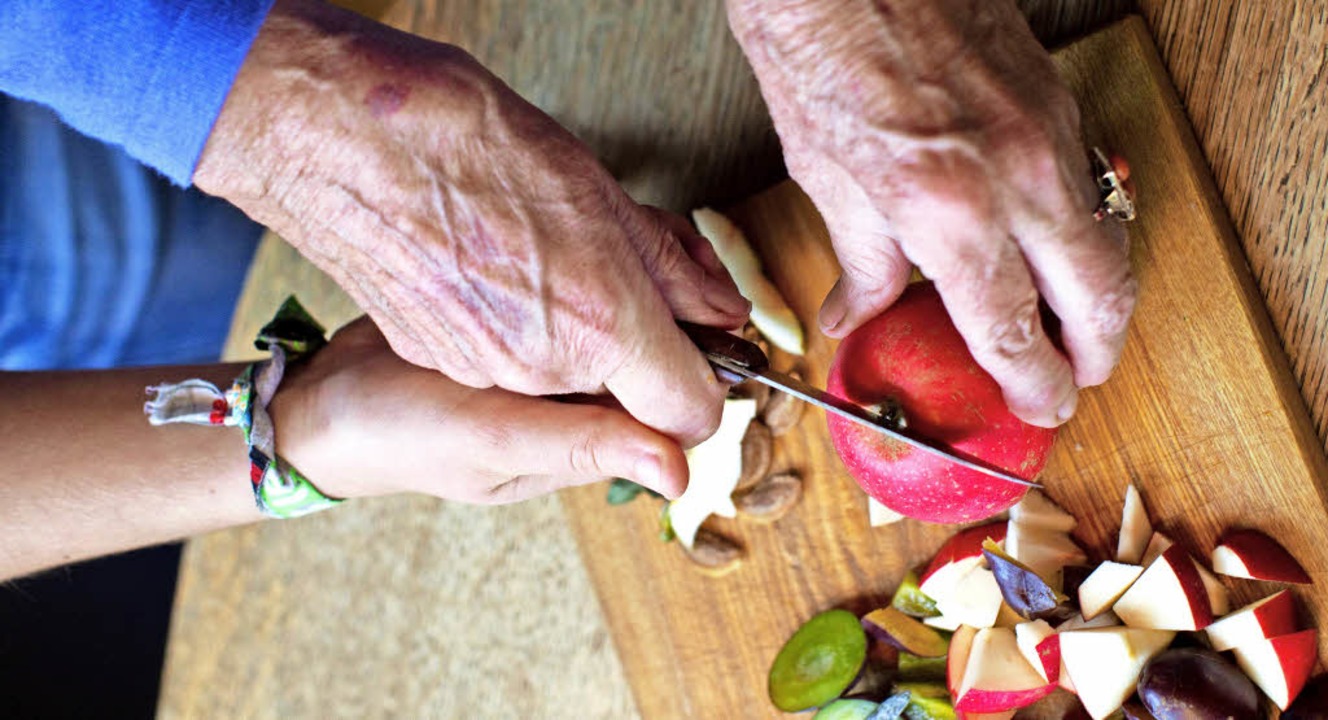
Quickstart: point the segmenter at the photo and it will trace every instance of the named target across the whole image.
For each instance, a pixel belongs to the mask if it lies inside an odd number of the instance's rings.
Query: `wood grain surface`
[[[419,498],[389,500],[301,521],[221,533],[189,543],[183,565],[159,712],[162,717],[452,717],[631,718],[635,708],[559,504],[545,500],[497,510],[454,507]],[[420,35],[459,43],[586,140],[640,199],[683,210],[700,203],[722,204],[777,182],[782,172],[776,143],[754,82],[724,26],[720,3],[655,3],[615,0],[481,0],[450,4],[432,0],[352,0],[357,9]],[[1328,131],[1325,113],[1264,113],[1231,101],[1258,87],[1309,86],[1316,68],[1267,37],[1321,43],[1324,0],[1281,2],[1143,2],[1191,113],[1208,157],[1216,165],[1284,164],[1304,170],[1280,187],[1276,171],[1255,175],[1219,171],[1219,185],[1243,232],[1251,232],[1239,208],[1253,204],[1279,215],[1286,227],[1318,227],[1314,237],[1272,230],[1259,252],[1280,271],[1259,273],[1265,289],[1282,295],[1272,306],[1278,328],[1319,316],[1323,298],[1302,291],[1325,284],[1324,265],[1296,247],[1323,241],[1323,178],[1310,154],[1291,164],[1297,137],[1322,138]],[[247,341],[285,295],[293,290],[333,326],[356,312],[338,289],[274,236],[266,239],[237,311],[228,354],[253,355]],[[1048,44],[1076,36],[1129,8],[1129,1],[1020,0],[1037,34]],[[1328,346],[1305,341],[1290,347],[1299,367],[1323,362]],[[1208,131],[1237,110],[1252,118],[1249,136]],[[1300,375],[1320,419],[1328,387],[1303,370]],[[1265,57],[1262,64],[1225,62],[1230,55]],[[1208,78],[1201,84],[1180,75],[1187,72]]]
[[[1323,495],[1328,466],[1228,219],[1141,18],[1134,18],[1060,50],[1055,61],[1081,103],[1088,139],[1131,157],[1143,211],[1131,228],[1131,259],[1140,283],[1141,297],[1120,368],[1107,386],[1084,392],[1077,415],[1063,430],[1042,478],[1051,496],[1082,521],[1074,535],[1099,559],[1108,559],[1118,527],[1124,484],[1137,483],[1157,525],[1204,558],[1223,529],[1239,525],[1259,526],[1284,542],[1320,583],[1328,582],[1328,506]],[[745,544],[749,556],[739,568],[719,578],[702,575],[676,545],[661,544],[652,531],[656,509],[648,504],[608,511],[598,489],[569,490],[563,496],[643,718],[779,717],[765,696],[769,662],[793,630],[814,613],[836,606],[860,613],[884,603],[906,569],[926,561],[953,528],[909,523],[869,529],[864,497],[836,459],[819,410],[777,444],[777,469],[797,469],[808,478],[805,498],[796,511],[770,526],[737,520],[714,524],[713,529]],[[806,324],[839,273],[824,227],[800,189],[788,182],[732,209],[767,264],[767,271]],[[814,383],[823,383],[834,345],[817,335],[801,365]],[[1328,620],[1328,593],[1299,593],[1313,618]],[[1257,598],[1265,587],[1230,581],[1237,604]]]
[[[1144,10],[1235,225],[1322,440],[1328,445],[1328,271],[1328,168],[1328,0],[1299,0],[1283,2],[1241,2],[1230,0],[1140,0]]]

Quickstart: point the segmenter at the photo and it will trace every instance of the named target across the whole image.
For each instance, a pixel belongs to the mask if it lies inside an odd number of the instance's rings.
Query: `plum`
[[[1253,720],[1259,717],[1259,693],[1249,678],[1236,667],[1213,651],[1193,647],[1170,649],[1153,658],[1142,671],[1138,686],[1139,697],[1150,713],[1158,720]]]
[[[994,541],[988,540],[983,544],[983,554],[994,576],[1006,604],[1022,617],[1029,620],[1060,617],[1060,610],[1066,603],[1067,598],[1059,594],[1034,571],[1008,555]]]
[[[943,657],[946,653],[948,644],[945,638],[934,629],[892,607],[885,607],[873,611],[864,616],[861,621],[863,628],[874,637],[913,655],[930,658]]]
[[[898,678],[903,681],[944,681],[946,676],[947,658],[943,655],[939,657],[922,657],[906,652],[900,652],[898,656]]]
[[[939,615],[935,601],[923,593],[919,587],[918,576],[915,571],[909,570],[901,581],[892,598],[890,606],[910,616],[920,618],[931,617]]]
[[[820,613],[809,620],[793,634],[776,656],[770,669],[768,686],[769,696],[776,707],[786,712],[796,712],[824,705],[837,698],[851,686],[862,670],[867,655],[867,637],[856,616],[848,611],[835,609]]]

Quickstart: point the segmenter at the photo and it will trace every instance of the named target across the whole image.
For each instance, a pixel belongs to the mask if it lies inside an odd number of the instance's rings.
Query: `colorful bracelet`
[[[326,345],[325,331],[292,296],[285,301],[273,319],[260,332],[255,341],[257,348],[271,351],[271,358],[248,366],[225,392],[205,380],[191,379],[175,384],[164,384],[147,388],[149,399],[144,408],[149,421],[153,426],[174,423],[239,427],[249,448],[250,479],[258,509],[270,517],[286,519],[297,517],[329,508],[342,501],[324,495],[305,477],[276,453],[274,430],[267,408],[282,380],[288,365],[309,357]]]

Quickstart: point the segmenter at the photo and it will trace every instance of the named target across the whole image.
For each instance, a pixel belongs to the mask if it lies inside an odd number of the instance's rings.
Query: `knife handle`
[[[745,378],[737,375],[715,363],[715,358],[722,358],[733,364],[757,374],[769,368],[769,360],[763,351],[755,344],[722,329],[700,325],[678,320],[677,324],[707,357],[721,380],[731,383],[742,382]]]

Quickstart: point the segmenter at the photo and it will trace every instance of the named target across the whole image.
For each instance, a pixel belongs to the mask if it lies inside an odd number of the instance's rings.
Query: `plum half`
[[[1259,717],[1259,692],[1247,676],[1215,652],[1199,648],[1174,648],[1158,655],[1147,664],[1140,675],[1138,690],[1139,697],[1150,713],[1158,720],[1254,720]]]
[[[769,673],[768,690],[770,698],[776,707],[785,712],[797,712],[824,705],[839,697],[851,686],[863,668],[867,652],[867,637],[856,615],[844,610],[828,610],[813,617],[794,633],[775,657]]]

